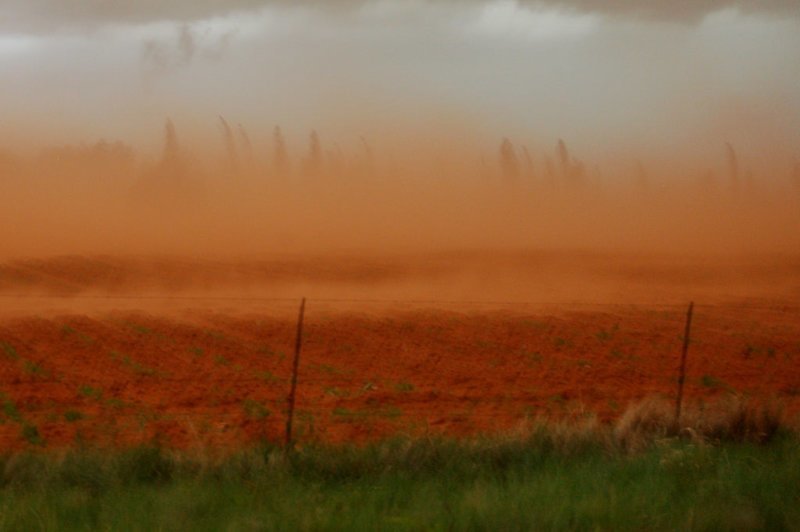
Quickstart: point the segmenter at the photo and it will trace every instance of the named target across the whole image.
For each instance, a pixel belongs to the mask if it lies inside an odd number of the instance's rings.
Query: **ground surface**
[[[508,430],[533,417],[572,417],[594,414],[609,422],[621,414],[628,403],[651,394],[674,396],[687,301],[696,300],[687,378],[687,396],[694,402],[736,393],[766,399],[779,397],[791,417],[800,413],[800,260],[784,257],[733,258],[613,257],[593,254],[540,253],[472,253],[383,257],[271,258],[241,262],[167,258],[79,257],[10,261],[0,264],[0,402],[0,446],[6,449],[40,445],[59,447],[84,442],[119,445],[159,439],[173,446],[240,444],[265,437],[277,441],[283,436],[299,295],[308,297],[297,401],[296,430],[299,440],[362,441],[400,434],[470,434]]]

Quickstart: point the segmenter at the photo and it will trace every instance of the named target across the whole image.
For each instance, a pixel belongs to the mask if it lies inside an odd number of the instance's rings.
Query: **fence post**
[[[690,338],[690,332],[693,313],[694,302],[692,301],[689,305],[686,318],[682,349],[678,383],[678,389],[676,401],[676,407],[674,423],[675,429],[679,430],[679,424],[681,413],[685,375],[686,362],[688,349]]]
[[[287,417],[285,437],[285,448],[290,450],[293,445],[292,434],[292,428],[295,404],[295,399],[298,374],[299,362],[302,340],[304,314],[306,299],[302,297],[299,313],[296,335],[295,347],[292,374]]]

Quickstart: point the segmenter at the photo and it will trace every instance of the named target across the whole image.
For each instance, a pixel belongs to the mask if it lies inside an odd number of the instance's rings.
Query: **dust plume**
[[[220,146],[186,145],[180,139],[186,136],[170,119],[165,121],[162,154],[152,159],[121,142],[48,148],[33,156],[9,155],[3,167],[0,215],[5,232],[2,258],[67,254],[184,254],[198,256],[260,256],[277,253],[392,252],[479,249],[569,249],[628,252],[714,254],[790,253],[800,248],[800,199],[793,161],[769,157],[768,167],[749,167],[742,186],[736,148],[723,141],[707,161],[712,165],[691,167],[679,159],[646,164],[634,154],[602,165],[579,157],[563,139],[535,150],[504,137],[491,145],[481,144],[479,134],[433,132],[399,133],[376,143],[382,147],[375,153],[366,140],[352,141],[350,150],[341,149],[348,139],[324,139],[315,131],[290,145],[277,125],[271,137],[252,141],[243,128],[238,136],[222,116]],[[248,165],[241,164],[240,153],[247,154]]]
[[[759,294],[796,287],[796,254],[800,246],[800,68],[793,59],[800,53],[800,19],[792,2],[698,2],[470,1],[401,2],[395,1],[292,2],[251,0],[131,3],[7,2],[0,11],[0,204],[2,286],[106,290],[118,285],[143,290],[158,284],[147,272],[162,260],[189,262],[170,279],[192,278],[194,287],[279,290],[263,264],[305,273],[280,282],[289,294],[323,279],[369,293],[371,278],[383,278],[384,294],[523,297],[549,290],[557,297],[618,297],[645,278],[667,295],[673,287],[745,294],[749,281]],[[425,278],[414,289],[405,281]]]

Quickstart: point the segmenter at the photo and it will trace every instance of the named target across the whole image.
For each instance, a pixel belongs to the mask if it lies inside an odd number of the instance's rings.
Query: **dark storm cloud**
[[[128,0],[3,0],[0,4],[0,30],[8,32],[24,32],[49,30],[90,28],[107,24],[139,24],[163,20],[189,22],[210,17],[274,6],[331,9],[350,9],[370,2],[372,0],[139,0],[135,2]],[[518,0],[521,5],[567,9],[611,16],[629,16],[660,20],[692,22],[698,20],[708,13],[728,8],[737,8],[743,11],[780,16],[789,15],[800,16],[800,2],[796,0],[542,0]],[[425,4],[446,5],[455,9],[487,2],[491,0],[421,0],[416,3],[422,8]]]
[[[545,4],[555,6],[562,6],[579,10],[610,15],[630,15],[656,19],[689,21],[698,20],[709,13],[730,8],[736,8],[746,12],[780,15],[791,14],[796,15],[800,14],[800,3],[796,0],[647,0],[548,0]],[[538,3],[530,0],[523,3],[532,4]]]
[[[20,31],[87,28],[108,24],[140,24],[158,21],[174,21],[189,22],[209,17],[224,15],[238,11],[259,9],[271,3],[265,0],[138,0],[134,2],[129,0],[0,0],[0,26],[5,31]]]

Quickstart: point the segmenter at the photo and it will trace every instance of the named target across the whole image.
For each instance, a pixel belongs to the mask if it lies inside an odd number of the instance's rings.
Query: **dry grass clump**
[[[691,413],[693,417],[688,418],[697,432],[705,438],[714,441],[729,441],[742,442],[747,441],[761,443],[769,442],[783,429],[789,429],[783,414],[783,408],[777,400],[759,401],[736,396],[732,396]]]
[[[590,416],[579,420],[555,422],[541,427],[541,433],[546,434],[551,446],[562,453],[571,454],[590,448],[598,446],[607,446],[610,442],[607,431],[596,417]]]
[[[675,420],[674,403],[660,397],[649,397],[630,406],[616,423],[613,429],[614,441],[624,449],[630,451],[640,450],[660,440],[672,437],[688,438],[702,443],[740,442],[767,443],[775,438],[780,432],[792,430],[785,418],[781,404],[776,400],[761,401],[735,395],[708,404],[690,405],[682,412],[680,420]]]
[[[613,427],[613,436],[616,443],[626,450],[635,451],[647,447],[653,442],[675,434],[674,419],[674,407],[661,397],[651,396],[629,406]]]

